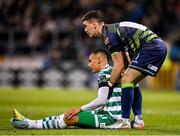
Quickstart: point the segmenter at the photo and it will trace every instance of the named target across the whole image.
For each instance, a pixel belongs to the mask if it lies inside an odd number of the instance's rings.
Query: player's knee
[[[64,116],[63,120],[64,118],[64,122],[65,122],[69,119]]]
[[[72,121],[72,118],[70,119],[66,117],[64,117],[64,122],[68,124],[70,124],[68,123]]]
[[[67,126],[77,125],[78,123],[78,116],[76,115],[71,118],[71,119],[64,117],[64,122],[65,122]]]

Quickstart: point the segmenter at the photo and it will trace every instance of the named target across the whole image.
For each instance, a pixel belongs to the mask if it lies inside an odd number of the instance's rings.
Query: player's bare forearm
[[[112,55],[112,59],[114,63],[114,64],[111,76],[110,81],[112,84],[116,82],[121,76],[121,72],[123,71],[125,65],[124,64],[124,60],[123,53],[121,52],[116,52],[116,53]]]
[[[131,62],[130,57],[128,52],[124,52],[123,57],[124,55],[124,62],[126,69],[128,66]]]
[[[112,72],[110,80],[111,83],[115,83],[122,75],[121,74],[124,68],[122,67],[123,68],[119,67],[115,67],[114,65]]]
[[[123,71],[122,69],[120,76],[121,74],[120,78],[123,76],[127,69],[131,61],[129,55],[129,53],[127,52],[123,52],[124,66]]]

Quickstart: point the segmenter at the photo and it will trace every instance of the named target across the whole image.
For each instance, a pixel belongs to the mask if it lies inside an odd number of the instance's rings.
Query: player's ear
[[[101,62],[101,58],[98,58],[98,64],[102,63]]]
[[[93,28],[96,29],[96,23],[93,23]]]

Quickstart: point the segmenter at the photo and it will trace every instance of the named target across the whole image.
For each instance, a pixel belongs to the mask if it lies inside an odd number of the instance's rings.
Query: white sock
[[[64,121],[64,114],[60,114],[62,115],[59,115],[59,121],[58,121],[60,128],[66,128],[67,126]]]
[[[125,122],[129,122],[129,119],[125,118],[123,118],[121,119]]]
[[[135,117],[135,121],[142,120],[142,115],[136,115]]]
[[[64,114],[62,114],[58,116],[53,116],[47,117],[43,119],[39,120],[34,120],[26,119],[27,123],[28,121],[29,127],[29,128],[44,129],[59,129],[66,128],[67,126],[64,121]]]
[[[29,126],[29,128],[33,128],[42,129],[43,127],[42,122],[44,121],[42,120],[33,120],[27,119]]]
[[[67,126],[64,121],[64,114],[62,114],[58,116],[53,116],[47,117],[43,119],[42,125],[44,129],[60,129],[68,127]]]

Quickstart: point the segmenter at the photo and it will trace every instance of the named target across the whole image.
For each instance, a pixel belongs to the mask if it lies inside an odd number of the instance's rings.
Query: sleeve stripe
[[[112,56],[120,52],[114,52],[110,55]]]
[[[109,50],[111,54],[118,52],[124,51],[124,49],[119,45],[120,46],[115,46],[110,48]]]

